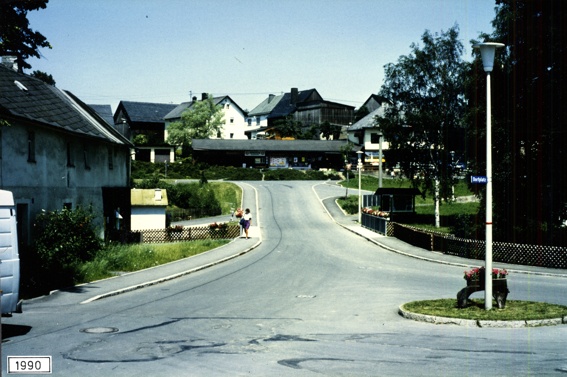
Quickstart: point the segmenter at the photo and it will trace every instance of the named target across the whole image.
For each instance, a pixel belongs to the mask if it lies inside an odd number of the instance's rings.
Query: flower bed
[[[464,272],[464,279],[468,281],[475,281],[482,280],[485,275],[485,267],[478,267],[470,269]],[[506,269],[492,268],[492,279],[506,279],[508,273]]]
[[[388,212],[378,210],[371,207],[364,207],[363,209],[362,207],[362,212],[367,214],[377,216],[377,217],[388,218],[390,217],[390,213]]]

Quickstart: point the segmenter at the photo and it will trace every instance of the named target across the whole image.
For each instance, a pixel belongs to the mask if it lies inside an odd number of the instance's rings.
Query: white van
[[[18,245],[16,219],[16,211],[13,196],[10,191],[0,190],[0,289],[2,290],[1,301],[1,310],[2,314],[10,314],[14,312],[21,312],[21,304],[19,300],[20,266],[20,261],[18,251]]]

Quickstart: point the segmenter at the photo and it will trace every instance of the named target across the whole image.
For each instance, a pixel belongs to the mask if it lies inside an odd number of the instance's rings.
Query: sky
[[[491,33],[495,0],[165,0],[49,0],[47,8],[27,13],[31,28],[43,34],[52,45],[52,49],[40,48],[41,59],[28,59],[33,68],[26,73],[38,70],[51,74],[59,88],[70,91],[88,104],[110,104],[114,112],[120,100],[178,104],[206,92],[217,96],[228,95],[243,109],[252,110],[270,94],[289,92],[292,87],[302,90],[315,88],[324,99],[359,108],[369,96],[378,92],[384,80],[384,65],[397,62],[399,57],[410,54],[412,43],[420,44],[423,32],[440,33],[457,24],[460,30],[459,36],[464,46],[464,60],[471,60],[471,39],[478,39],[480,32]]]

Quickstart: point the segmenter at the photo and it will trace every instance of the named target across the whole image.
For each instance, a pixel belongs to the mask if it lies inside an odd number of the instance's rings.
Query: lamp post
[[[382,188],[383,180],[382,182],[383,174],[383,151],[382,147],[383,139],[383,134],[381,131],[379,134],[379,188]]]
[[[358,204],[358,221],[360,225],[361,223],[361,209],[362,205],[361,186],[361,180],[362,162],[361,158],[363,153],[362,151],[357,151],[358,158],[358,162],[357,166],[358,174],[359,185],[358,190],[359,197]]]
[[[487,42],[474,45],[473,48],[478,48],[480,51],[484,69],[487,75],[487,96],[486,121],[487,125],[486,134],[486,176],[487,180],[486,193],[486,238],[485,267],[485,310],[492,310],[492,160],[491,121],[491,78],[490,74],[493,69],[495,52],[496,48],[505,47],[502,43]]]

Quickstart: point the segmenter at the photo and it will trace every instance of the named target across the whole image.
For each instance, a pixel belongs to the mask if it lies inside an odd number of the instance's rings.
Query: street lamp
[[[485,264],[485,310],[492,310],[492,160],[491,121],[491,83],[490,74],[493,69],[495,52],[496,48],[504,47],[503,43],[486,42],[474,45],[473,48],[480,49],[484,70],[487,74],[487,98],[486,121],[487,125],[486,136],[486,176],[487,180],[486,195],[486,241]]]
[[[357,166],[358,174],[359,185],[358,190],[359,195],[358,206],[358,221],[360,225],[361,223],[361,212],[362,202],[361,185],[361,181],[362,161],[361,159],[363,152],[359,150],[359,151],[356,152],[358,156],[358,162]]]

